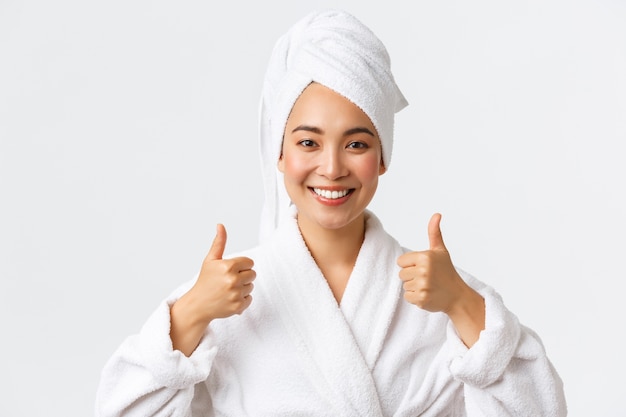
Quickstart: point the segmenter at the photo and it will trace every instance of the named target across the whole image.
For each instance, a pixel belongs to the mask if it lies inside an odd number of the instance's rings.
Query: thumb
[[[443,239],[440,227],[440,223],[442,216],[440,213],[435,213],[431,218],[428,225],[428,232],[430,248],[432,250],[442,250],[447,251]]]
[[[226,230],[223,224],[217,224],[216,230],[216,234],[213,241],[210,249],[207,256],[207,259],[212,260],[217,260],[222,259],[223,254],[225,249],[227,239],[227,235]]]

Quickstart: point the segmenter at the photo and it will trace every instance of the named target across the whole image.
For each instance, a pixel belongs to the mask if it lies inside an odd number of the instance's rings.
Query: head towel
[[[370,118],[381,140],[384,166],[389,168],[393,141],[394,115],[408,104],[395,82],[390,66],[390,58],[384,45],[371,30],[349,13],[338,10],[325,10],[311,13],[300,20],[279,38],[273,49],[265,76],[259,112],[260,130],[260,148],[265,196],[260,228],[261,241],[273,232],[282,217],[289,211],[290,201],[285,189],[282,175],[277,168],[286,121],[297,98],[311,82],[317,82],[344,96],[364,111]]]

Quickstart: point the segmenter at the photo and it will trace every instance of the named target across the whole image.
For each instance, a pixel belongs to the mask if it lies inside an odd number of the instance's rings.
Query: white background
[[[2,381],[0,417],[90,416],[101,367],[124,338],[138,329],[163,296],[195,274],[211,242],[217,221],[225,224],[229,233],[227,253],[255,245],[262,195],[257,147],[257,108],[265,66],[275,39],[312,8],[335,6],[348,10],[372,28],[388,47],[397,80],[411,105],[398,114],[393,160],[371,207],[402,244],[421,250],[427,247],[426,225],[432,212],[443,212],[443,235],[456,264],[496,288],[523,323],[538,331],[553,362],[564,381],[571,417],[626,416],[624,335],[625,169],[623,148],[626,137],[626,2],[614,0],[456,1],[308,1],[268,0],[260,2],[166,1],[0,1],[0,373]]]

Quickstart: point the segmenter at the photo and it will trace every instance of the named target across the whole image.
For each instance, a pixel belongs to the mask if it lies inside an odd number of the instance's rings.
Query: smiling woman
[[[329,233],[340,236],[346,228],[358,232],[359,237],[364,235],[364,211],[374,196],[378,183],[378,176],[384,172],[381,145],[373,125],[365,113],[350,101],[326,87],[313,82],[297,100],[287,121],[281,156],[278,162],[278,168],[283,173],[286,190],[292,202],[298,207],[299,227],[305,237],[310,234]]]
[[[281,155],[278,162],[278,169],[283,173],[285,186],[291,201],[297,208],[298,227],[308,248],[329,285],[338,303],[342,297],[365,234],[365,210],[374,196],[378,183],[378,176],[385,172],[380,141],[371,120],[358,106],[321,84],[311,83],[302,93],[296,101],[286,124]]]
[[[271,59],[262,98],[260,137],[266,197],[260,245],[225,259],[226,227],[218,224],[216,237],[196,279],[182,285],[163,301],[139,333],[125,340],[104,367],[96,404],[97,416],[135,415],[139,416],[290,415],[331,416],[565,416],[566,410],[562,384],[537,335],[521,324],[493,289],[453,265],[440,230],[441,215],[434,214],[428,226],[429,250],[412,251],[399,245],[368,207],[377,189],[379,177],[390,167],[395,113],[407,104],[391,73],[389,56],[379,39],[357,19],[342,11],[330,10],[308,14],[279,39]]]

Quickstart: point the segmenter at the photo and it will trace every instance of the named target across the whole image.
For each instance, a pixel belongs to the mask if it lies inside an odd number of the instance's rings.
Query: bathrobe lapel
[[[401,295],[402,283],[399,277],[399,268],[397,264],[397,259],[403,251],[400,245],[389,235],[385,232],[379,220],[371,212],[367,212],[367,222],[366,235],[352,274],[341,302],[341,310],[350,327],[369,368],[373,369],[381,350],[396,309],[402,299]]]
[[[326,398],[336,411],[336,415],[354,416],[358,415],[381,416],[382,412],[378,395],[371,372],[379,353],[399,299],[400,281],[397,277],[397,271],[388,271],[389,265],[394,265],[400,248],[383,230],[376,218],[370,213],[365,242],[361,250],[344,296],[345,306],[339,307],[326,281],[307,248],[300,234],[295,218],[290,218],[279,227],[268,246],[268,259],[271,270],[267,279],[284,324],[303,358],[303,365],[321,395]]]

